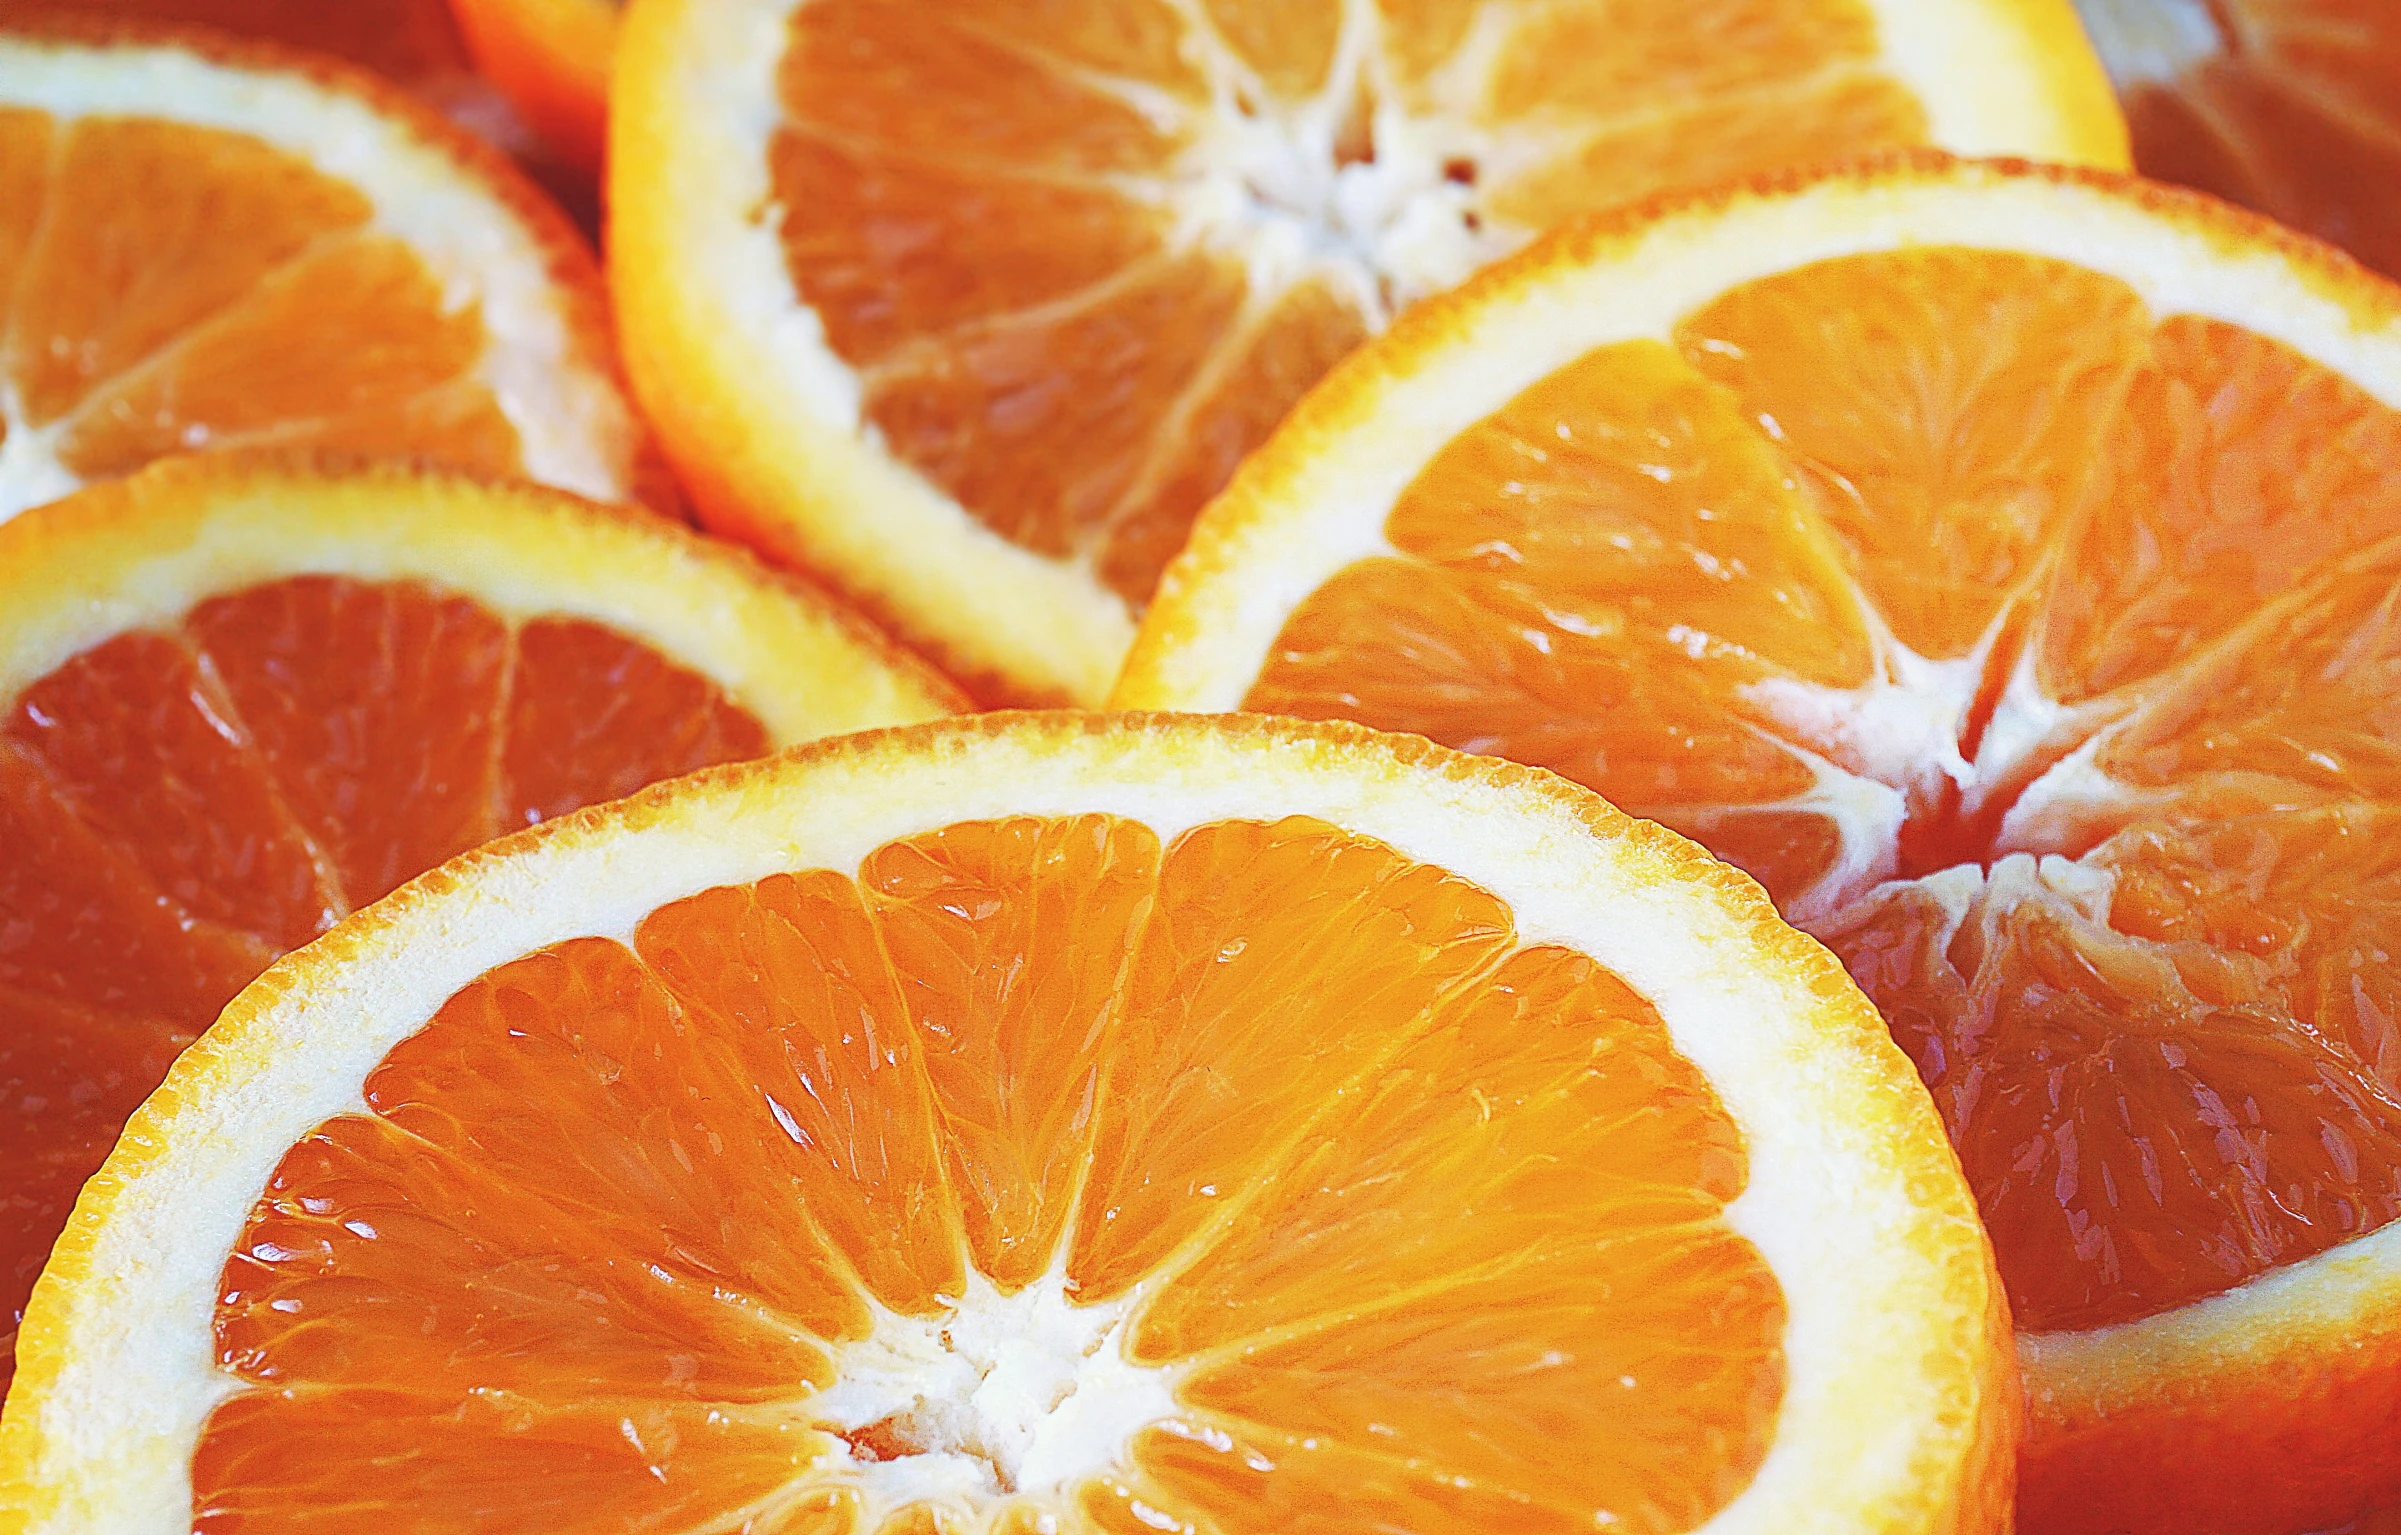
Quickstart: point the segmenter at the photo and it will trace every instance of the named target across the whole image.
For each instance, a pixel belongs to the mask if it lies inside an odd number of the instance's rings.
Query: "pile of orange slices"
[[[2341,0],[690,0],[0,0],[0,1535],[1742,1535],[2394,1535],[2401,1511],[2401,318],[2392,191],[2401,26]]]

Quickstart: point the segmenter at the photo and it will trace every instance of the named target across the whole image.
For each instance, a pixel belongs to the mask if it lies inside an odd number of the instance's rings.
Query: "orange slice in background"
[[[2122,165],[2123,125],[2066,0],[1725,0],[1646,6],[1587,1],[1067,0],[1035,7],[962,0],[653,0],[628,12],[612,104],[610,273],[634,385],[710,524],[820,572],[988,697],[1093,702],[1106,692],[1155,580],[1203,504],[1308,386],[1405,304],[1454,283],[1563,216],[1726,175],[1907,143]]]
[[[246,37],[261,38],[341,58],[411,87],[443,92],[471,68],[444,0],[159,0],[0,0],[0,20],[39,19],[73,11],[97,18],[206,28]]]
[[[791,581],[668,524],[539,492],[389,470],[334,479],[273,463],[196,459],[168,463],[0,525],[0,1391],[25,1299],[83,1181],[104,1159],[125,1117],[226,1002],[274,959],[421,871],[503,832],[683,772],[831,732],[935,716],[963,702],[931,673]]]
[[[605,141],[608,82],[619,0],[451,0],[458,25],[479,69],[500,87],[521,114],[563,157],[587,171],[598,170]]]
[[[2126,107],[2137,165],[2148,175],[2210,191],[2337,243],[2388,275],[2401,276],[2401,11],[2385,0],[2077,0]]]
[[[604,500],[674,498],[616,378],[599,274],[581,239],[539,192],[491,149],[378,78],[268,46],[62,19],[42,30],[0,31],[0,518],[172,452],[266,444],[419,459],[493,475],[529,478]]]
[[[28,1315],[0,1439],[0,1492],[30,1531],[810,1532],[1523,1531],[2000,1532],[2018,1404],[1990,1255],[1926,1094],[1842,970],[1722,864],[1555,777],[1339,725],[1005,715],[851,738],[660,788],[460,859],[281,963],[185,1055],[86,1192]]]
[[[1759,877],[1786,913],[1842,955],[1933,1088],[1997,1246],[2032,1404],[2019,1517],[2041,1532],[2314,1530],[2401,1488],[2401,911],[2401,294],[2336,253],[2205,198],[2114,177],[1919,156],[1708,194],[1572,229],[1416,315],[1326,381],[1209,512],[1163,586],[1117,693],[1123,704],[1348,717],[1556,769],[1691,835]]]

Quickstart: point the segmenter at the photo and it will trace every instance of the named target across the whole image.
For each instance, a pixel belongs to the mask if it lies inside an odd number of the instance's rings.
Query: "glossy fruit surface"
[[[2065,0],[1721,0],[1663,7],[1598,3],[1072,0],[1031,9],[983,0],[658,0],[627,12],[613,115],[611,274],[633,380],[710,524],[822,573],[990,697],[1097,702],[1119,664],[1139,611],[1200,508],[1310,384],[1407,304],[1456,282],[1565,216],[1720,177],[1902,144],[2122,164],[2124,127]]]
[[[366,1517],[426,1531],[1358,1529],[2001,1531],[2016,1401],[1989,1254],[1925,1094],[1841,970],[1721,864],[1550,776],[1343,727],[1251,720],[1007,715],[855,737],[678,781],[461,858],[290,957],[240,998],[132,1124],[41,1283],[0,1439],[0,1485],[40,1530],[347,1530]]]
[[[1575,229],[1439,305],[1328,381],[1209,514],[1168,580],[1118,692],[1125,703],[1349,717],[1555,768],[1741,864],[1848,963],[1934,1091],[1998,1249],[2033,1396],[2021,1515],[2032,1529],[2314,1529],[2401,1489],[2401,1458],[2387,1430],[2401,1394],[2401,1034],[2395,1033],[2395,597],[2401,542],[2401,295],[2337,255],[2204,199],[2109,177],[1919,157],[1715,194]]]
[[[278,465],[187,460],[89,491],[0,527],[0,1167],[0,1344],[12,1343],[28,1294],[84,1180],[104,1159],[126,1117],[227,1001],[272,961],[426,868],[497,835],[678,773],[861,724],[930,717],[960,703],[945,685],[808,592],[674,528],[549,494],[397,472],[336,479]]]

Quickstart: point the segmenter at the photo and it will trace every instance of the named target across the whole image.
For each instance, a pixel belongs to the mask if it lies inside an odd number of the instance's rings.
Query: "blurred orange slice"
[[[451,0],[458,25],[479,69],[499,86],[529,123],[564,157],[590,172],[602,162],[609,72],[619,6],[616,0]]]
[[[613,107],[611,271],[634,384],[711,524],[820,571],[992,697],[1094,701],[1106,691],[1152,586],[1200,507],[1324,369],[1415,299],[1448,286],[1563,216],[1730,174],[1909,143],[2120,164],[2124,126],[2065,0],[1711,0],[1698,4],[1281,0],[1071,0],[1034,7],[959,0],[655,0],[627,12]]]
[[[2137,163],[2146,174],[2211,191],[2337,243],[2389,275],[2401,276],[2401,10],[2385,0],[2077,0],[2126,106]]]
[[[144,1108],[86,1195],[36,1295],[0,1437],[0,1493],[31,1535],[234,1530],[969,1532],[1138,1535],[1145,1531],[1723,1531],[1999,1535],[2017,1407],[1989,1253],[1925,1093],[1841,969],[1724,866],[1557,778],[1343,727],[1240,720],[1001,716],[874,734],[683,780],[456,861],[290,958],[240,997]]]
[[[1847,961],[1935,1091],[1998,1249],[2032,1396],[2020,1518],[2042,1532],[2316,1530],[2401,1487],[2401,816],[2401,293],[2341,256],[2211,200],[2121,178],[1921,156],[1702,196],[1573,229],[1415,316],[1326,381],[1205,517],[1154,606],[1117,694],[1126,704],[1347,717],[1557,769],[1740,863]]]
[[[173,452],[268,444],[410,458],[552,484],[605,500],[672,497],[616,378],[598,274],[579,238],[544,197],[492,151],[376,77],[257,45],[62,20],[43,30],[0,31],[0,518]]]
[[[498,834],[681,772],[827,733],[944,713],[960,701],[931,674],[788,580],[667,524],[542,493],[390,471],[340,478],[236,459],[171,462],[0,525],[0,1390],[25,1297],[84,1180],[176,1054],[269,962],[422,870]]]

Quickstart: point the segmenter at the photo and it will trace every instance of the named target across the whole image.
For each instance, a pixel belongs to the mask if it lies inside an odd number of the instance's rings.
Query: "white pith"
[[[630,498],[635,422],[612,381],[596,369],[561,311],[545,251],[515,211],[403,125],[358,100],[299,76],[218,64],[169,47],[101,46],[0,37],[0,104],[43,110],[63,123],[87,116],[167,116],[177,121],[249,135],[359,189],[374,206],[368,229],[394,236],[417,252],[440,283],[450,313],[477,306],[490,339],[481,379],[518,435],[525,477],[608,502]],[[27,428],[10,383],[0,377],[0,414],[8,433],[0,443],[0,519],[70,491],[80,482],[56,459],[56,444],[74,418]]]
[[[848,1438],[871,1425],[885,1425],[917,1452],[876,1460],[853,1451],[836,1473],[862,1496],[862,1529],[875,1529],[882,1516],[914,1503],[931,1503],[974,1531],[1012,1501],[1051,1502],[1076,1483],[1117,1463],[1136,1432],[1177,1412],[1172,1371],[1131,1363],[1122,1347],[1132,1297],[1089,1305],[1071,1304],[1064,1272],[1055,1270],[1011,1295],[970,1269],[966,1293],[933,1318],[901,1316],[879,1307],[869,1337],[834,1351],[835,1383],[801,1404],[812,1423]]]
[[[1411,769],[1369,748],[1239,744],[1179,726],[1136,741],[1077,732],[976,738],[905,762],[868,749],[759,769],[592,836],[607,814],[571,820],[441,897],[375,907],[341,931],[359,946],[296,986],[294,963],[258,983],[256,1016],[189,1051],[151,1109],[180,1115],[157,1164],[96,1180],[117,1206],[104,1223],[69,1237],[72,1269],[101,1278],[70,1298],[55,1262],[26,1329],[33,1349],[63,1340],[56,1379],[21,1378],[0,1427],[0,1465],[38,1424],[44,1448],[27,1535],[178,1535],[189,1526],[189,1457],[206,1413],[228,1386],[212,1362],[210,1322],[222,1259],[283,1150],[325,1116],[354,1108],[366,1072],[472,978],[541,945],[583,935],[623,938],[659,903],[804,867],[850,870],[879,845],[959,820],[1100,813],[1140,820],[1165,839],[1212,821],[1315,814],[1484,886],[1518,913],[1522,943],[1562,943],[1591,954],[1655,1004],[1677,1050],[1704,1073],[1745,1138],[1750,1180],[1724,1219],[1753,1243],[1783,1288],[1786,1383],[1773,1446],[1748,1487],[1703,1527],[1712,1535],[1854,1535],[1925,1494],[1931,1468],[1961,1466],[1981,1414],[1959,1353],[1986,1325],[1980,1238],[1964,1202],[1940,1215],[1921,1202],[1941,1152],[1930,1116],[1904,1154],[1887,1130],[1839,1107],[1863,1091],[1885,1096],[1905,1066],[1844,992],[1783,965],[1753,964],[1759,919],[1643,835],[1596,835],[1584,812],[1538,781],[1496,782]],[[842,1362],[869,1384],[829,1402],[852,1419],[885,1409],[914,1387],[873,1388],[878,1368],[934,1353],[922,1329],[894,1332]],[[866,1466],[898,1497],[947,1472],[963,1484],[983,1474],[973,1466],[901,1459]],[[1051,1429],[1064,1453],[1045,1463],[1038,1422],[1018,1474],[1088,1462],[1102,1436]],[[1057,1328],[1040,1375],[1056,1388],[1059,1361],[1105,1332],[1111,1320]],[[1158,1409],[1155,1381],[1095,1396],[1130,1418]],[[1051,1298],[1023,1303],[1038,1331]]]
[[[1106,693],[1135,627],[1124,600],[1097,580],[1092,550],[1054,558],[1011,544],[888,448],[862,414],[862,380],[793,289],[764,151],[783,117],[776,76],[801,0],[678,0],[629,17],[638,51],[659,61],[622,81],[645,135],[626,135],[615,190],[618,250],[644,249],[626,268],[670,276],[620,288],[631,351],[699,359],[712,375],[744,385],[715,418],[690,423],[752,504],[795,510],[808,561],[877,596],[908,629],[934,635],[1028,686],[1096,704]],[[1422,88],[1430,107],[1406,111],[1385,73],[1373,0],[1342,0],[1343,32],[1327,87],[1307,103],[1277,102],[1218,39],[1201,4],[1178,3],[1212,98],[1199,108],[1136,82],[1095,81],[1159,121],[1192,131],[1184,158],[1166,175],[1121,180],[1165,213],[1171,243],[1232,253],[1260,282],[1228,336],[1234,342],[1290,282],[1315,276],[1357,296],[1375,325],[1408,300],[1445,288],[1533,234],[1478,213],[1479,194],[1447,174],[1458,160],[1487,188],[1576,142],[1609,120],[1606,103],[1583,123],[1493,123],[1483,93],[1511,20],[1504,5],[1486,6],[1459,49]],[[1986,0],[1871,0],[1885,53],[1879,63],[1927,107],[1931,141],[1967,153],[2014,153],[2073,159],[2093,154],[2072,100],[2081,46],[2065,7]],[[1337,134],[1363,84],[1372,110],[1374,161],[1340,165]],[[654,416],[679,403],[655,389]]]
[[[1321,415],[1300,420],[1307,448],[1272,460],[1234,488],[1167,582],[1180,609],[1138,646],[1112,704],[1133,708],[1238,708],[1291,612],[1346,565],[1388,553],[1383,523],[1401,493],[1436,451],[1537,383],[1596,349],[1637,338],[1670,342],[1677,322],[1736,286],[1829,258],[1919,246],[1957,246],[2051,257],[2126,281],[2159,319],[2190,314],[2229,322],[2290,347],[2401,410],[2401,316],[2350,296],[2305,260],[2191,217],[2168,217],[2109,189],[1969,168],[1826,179],[1790,192],[1739,196],[1672,214],[1588,256],[1571,252],[1475,289],[1395,367]],[[2196,1404],[2288,1390],[2293,1358],[2348,1358],[2362,1336],[2401,1332],[2401,1221],[2154,1317],[2079,1334],[2019,1336],[2037,1432],[2059,1434],[2119,1413],[2184,1414]],[[2123,706],[2063,705],[2041,689],[2030,649],[2018,655],[1962,786],[1971,793],[2009,780],[2011,764],[2052,761],[2009,807],[1989,868],[1965,864],[1913,882],[1959,916],[1984,893],[1999,901],[2045,894],[2089,914],[2109,909],[2109,872],[2049,854],[2090,845],[2087,824],[2128,818],[2139,797],[2099,769],[2100,749]],[[1842,822],[1846,856],[1795,918],[1828,936],[1865,914],[1881,893],[1852,848],[1882,845],[1899,823],[1879,796],[1836,794],[1821,782],[1790,806],[1825,810]],[[1896,739],[1871,727],[1897,710],[1941,742],[1957,695],[1928,680],[1895,703],[1861,706],[1849,722],[1867,739]],[[1884,676],[1907,678],[1910,665],[1886,651]],[[1808,700],[1810,691],[1777,688],[1767,699]],[[1957,773],[1955,738],[1939,765]]]

